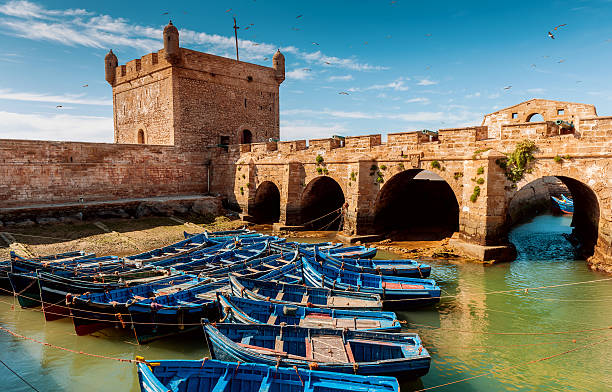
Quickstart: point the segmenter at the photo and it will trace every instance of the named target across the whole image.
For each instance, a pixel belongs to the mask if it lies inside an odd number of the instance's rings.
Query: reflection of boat
[[[280,391],[314,391],[323,390],[331,392],[354,391],[387,392],[396,392],[400,390],[397,380],[391,377],[375,376],[377,377],[334,373],[295,368],[284,368],[259,364],[226,362],[214,360],[165,360],[147,362],[138,364],[138,374],[141,391],[160,392],[195,391],[199,392],[240,390],[247,392]]]
[[[557,207],[563,212],[567,214],[570,214],[574,212],[574,206],[573,201],[571,198],[567,198],[566,196],[562,194],[560,199],[559,198],[552,196],[551,197]]]

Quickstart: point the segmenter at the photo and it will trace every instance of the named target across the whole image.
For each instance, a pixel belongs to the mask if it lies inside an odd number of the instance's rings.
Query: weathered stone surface
[[[193,212],[202,215],[209,215],[218,216],[223,212],[223,208],[221,198],[214,197],[210,197],[194,202],[192,208]]]

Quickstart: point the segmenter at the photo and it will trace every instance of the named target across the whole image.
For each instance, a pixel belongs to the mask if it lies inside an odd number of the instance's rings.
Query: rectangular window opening
[[[512,113],[512,119],[517,119],[518,117],[518,113]]]
[[[565,113],[564,109],[557,109],[557,115],[564,115]]]

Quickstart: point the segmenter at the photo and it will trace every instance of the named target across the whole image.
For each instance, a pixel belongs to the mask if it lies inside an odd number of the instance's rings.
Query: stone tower
[[[113,101],[115,136],[115,143],[174,145],[186,151],[200,151],[212,146],[267,141],[271,138],[279,138],[279,87],[285,77],[284,56],[278,50],[273,58],[273,67],[266,67],[187,49],[179,47],[179,30],[170,22],[163,30],[164,49],[131,61],[124,65],[117,66],[116,56],[111,51],[105,58],[106,79],[113,88]]]

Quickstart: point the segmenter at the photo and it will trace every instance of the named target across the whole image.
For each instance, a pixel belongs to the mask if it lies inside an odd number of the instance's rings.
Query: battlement
[[[175,65],[167,60],[164,49],[143,56],[139,59],[132,60],[123,65],[119,65],[115,70],[115,86],[142,78],[153,73],[174,67],[187,71],[192,71],[204,73],[210,78],[215,78],[219,81],[224,78],[230,78],[243,80],[247,83],[260,83],[278,86],[278,82],[273,68],[227,58],[184,48],[180,48],[180,59]]]

